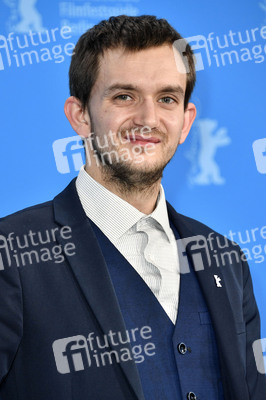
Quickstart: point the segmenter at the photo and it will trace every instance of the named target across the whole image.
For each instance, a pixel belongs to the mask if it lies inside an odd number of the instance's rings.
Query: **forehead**
[[[157,47],[153,47],[138,51],[128,51],[123,48],[110,49],[104,52],[104,55],[100,57],[98,76],[95,85],[99,89],[105,89],[118,81],[126,84],[129,83],[140,89],[157,90],[160,86],[175,85],[180,85],[185,92],[186,84],[186,74],[178,68],[177,59],[180,57],[172,45],[167,44]]]

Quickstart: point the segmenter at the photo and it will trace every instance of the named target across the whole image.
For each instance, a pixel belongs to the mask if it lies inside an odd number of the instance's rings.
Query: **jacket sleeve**
[[[0,385],[4,378],[8,373],[17,351],[22,337],[23,329],[22,293],[18,268],[14,266],[12,266],[10,253],[7,244],[6,237],[0,233]]]
[[[243,311],[246,328],[246,376],[248,388],[251,400],[266,400],[266,375],[259,372],[257,368],[255,357],[253,350],[253,341],[260,339],[260,318],[259,313],[254,295],[252,281],[250,272],[248,264],[244,260],[243,264],[244,272],[244,282]]]

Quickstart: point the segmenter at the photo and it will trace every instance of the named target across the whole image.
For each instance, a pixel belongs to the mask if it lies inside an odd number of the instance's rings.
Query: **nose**
[[[134,124],[141,126],[147,126],[151,129],[158,128],[159,124],[158,110],[156,108],[156,104],[153,99],[146,99],[142,102],[141,102],[138,108],[135,112],[135,114],[133,120]]]

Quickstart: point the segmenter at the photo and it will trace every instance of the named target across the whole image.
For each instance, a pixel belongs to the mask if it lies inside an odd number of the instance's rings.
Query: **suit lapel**
[[[234,317],[232,311],[233,304],[230,303],[223,272],[223,268],[234,268],[234,266],[217,267],[216,259],[212,256],[210,258],[210,266],[205,261],[204,270],[197,270],[195,263],[195,254],[192,254],[191,247],[187,246],[187,255],[190,259],[196,271],[196,275],[203,293],[212,321],[216,336],[223,380],[226,398],[234,399],[239,398],[247,400],[249,397],[247,389],[243,383],[245,380],[245,373],[236,334]],[[198,235],[202,235],[202,232],[195,232],[195,223],[191,220],[177,213],[168,202],[167,206],[168,208],[169,217],[176,227],[179,233],[181,239],[188,238]],[[218,275],[221,280],[222,287],[218,287],[214,275]],[[211,230],[206,230],[206,238]],[[238,364],[238,368],[234,367]]]
[[[54,213],[56,222],[63,226],[70,226],[72,230],[72,237],[76,247],[75,256],[66,256],[75,278],[86,300],[93,311],[105,335],[111,330],[114,332],[125,332],[125,325],[123,319],[107,267],[100,248],[89,221],[83,209],[76,190],[75,181],[74,179],[65,190],[54,198]],[[134,360],[119,363],[138,399],[144,399],[140,381],[137,369]],[[59,234],[58,240],[63,246],[64,242]]]
[[[76,248],[76,255],[67,258],[74,276],[87,302],[92,309],[105,335],[111,330],[125,332],[124,322],[110,277],[101,251],[96,238],[79,200],[74,179],[65,190],[54,198],[54,213],[56,222],[63,226],[71,226],[72,234]],[[217,343],[220,357],[221,369],[226,398],[240,398],[244,400],[248,399],[247,389],[242,383],[245,375],[237,342],[234,319],[226,287],[222,268],[217,268],[215,259],[211,256],[211,264],[196,273],[200,285],[211,316],[216,335]],[[187,218],[177,214],[171,206],[167,204],[169,216],[179,232],[181,239],[190,237],[203,233],[196,232],[192,222]],[[128,361],[119,364],[138,399],[144,399],[138,372],[134,361]],[[221,277],[222,288],[216,286],[214,275]],[[197,271],[192,253],[189,248],[187,253]],[[63,244],[62,239],[58,234],[58,241]],[[238,359],[239,368],[234,368]],[[210,232],[206,230],[206,235]]]

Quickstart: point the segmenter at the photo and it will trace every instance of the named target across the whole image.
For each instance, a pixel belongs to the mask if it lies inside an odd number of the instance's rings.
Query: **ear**
[[[179,144],[182,144],[185,140],[188,134],[195,119],[196,115],[196,106],[192,103],[188,103],[187,107],[184,114],[184,118],[183,127],[181,133],[180,139],[179,140]]]
[[[89,137],[91,133],[91,124],[88,112],[83,110],[82,104],[81,104],[80,100],[73,96],[70,96],[66,101],[64,107],[64,111],[66,116],[75,132],[79,135],[83,137]]]

